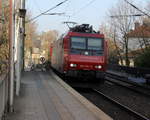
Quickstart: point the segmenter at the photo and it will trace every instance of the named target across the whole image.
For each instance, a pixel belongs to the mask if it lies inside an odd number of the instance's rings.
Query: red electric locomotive
[[[87,24],[83,24],[72,28],[69,31],[66,35],[62,35],[60,39],[54,42],[53,44],[51,60],[51,65],[53,69],[54,69],[65,76],[71,77],[82,78],[84,78],[79,80],[87,80],[93,82],[93,81],[100,82],[104,82],[104,78],[107,64],[107,47],[106,42],[104,38],[104,34],[101,34],[93,30],[92,27]],[[88,79],[88,78],[92,78],[93,79]]]

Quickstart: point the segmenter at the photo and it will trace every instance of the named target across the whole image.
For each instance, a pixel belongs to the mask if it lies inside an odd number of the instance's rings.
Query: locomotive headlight
[[[95,66],[95,68],[100,69],[103,67],[100,65],[97,66]]]
[[[101,69],[103,67],[100,65],[99,64],[98,69]]]
[[[71,62],[70,67],[76,67],[77,65],[72,63]]]

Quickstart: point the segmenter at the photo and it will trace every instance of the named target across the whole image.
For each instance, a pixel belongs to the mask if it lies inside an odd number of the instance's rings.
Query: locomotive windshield
[[[103,42],[104,40],[100,38],[84,37],[72,37],[71,40],[71,53],[80,54],[82,54],[82,51],[84,54],[84,51],[88,51],[90,55],[99,55],[103,54]]]
[[[71,48],[74,49],[81,49],[96,50],[102,50],[103,48],[103,40],[99,38],[91,38],[77,37],[72,37],[71,40]]]
[[[102,50],[102,40],[99,38],[88,38],[88,42],[87,46],[88,44],[87,48],[90,50]]]
[[[72,37],[71,43],[72,49],[86,49],[86,39],[84,38],[76,37]]]

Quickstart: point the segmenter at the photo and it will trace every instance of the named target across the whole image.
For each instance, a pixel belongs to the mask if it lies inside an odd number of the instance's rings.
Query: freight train
[[[54,41],[50,48],[51,63],[51,67],[66,77],[74,77],[76,81],[78,80],[83,81],[99,83],[103,83],[104,81],[105,73],[107,66],[107,44],[103,34],[100,34],[100,32],[95,32],[92,27],[87,24],[81,24],[83,25],[78,25],[70,29],[67,34],[62,35],[57,41]],[[76,79],[79,78],[81,79]]]

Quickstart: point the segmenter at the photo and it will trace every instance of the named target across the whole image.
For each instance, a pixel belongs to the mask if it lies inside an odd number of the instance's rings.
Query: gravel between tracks
[[[146,97],[137,93],[134,92],[118,86],[111,84],[107,84],[107,83],[103,85],[102,85],[100,89],[99,90],[104,93],[116,100],[125,105],[126,105],[132,109],[136,111],[149,118],[150,118],[150,98],[148,97]]]
[[[148,118],[150,118],[150,98],[147,98],[139,94],[121,87],[115,85],[110,83],[110,84],[106,82],[103,86],[102,84],[101,86],[98,90],[100,91],[121,103],[140,113]],[[123,112],[121,109],[117,108],[109,102],[104,99],[104,98],[99,96],[96,94],[91,93],[87,92],[83,91],[85,92],[80,92],[80,93],[92,102],[109,115],[114,119],[117,120],[136,120],[136,118],[130,116],[127,112]]]
[[[90,93],[92,94],[87,93],[83,92],[85,93],[81,93],[82,95],[88,99],[102,110],[109,115],[115,120],[139,120],[135,118],[130,116],[128,113],[122,110],[109,102],[104,99],[103,97],[97,96],[97,94]]]

